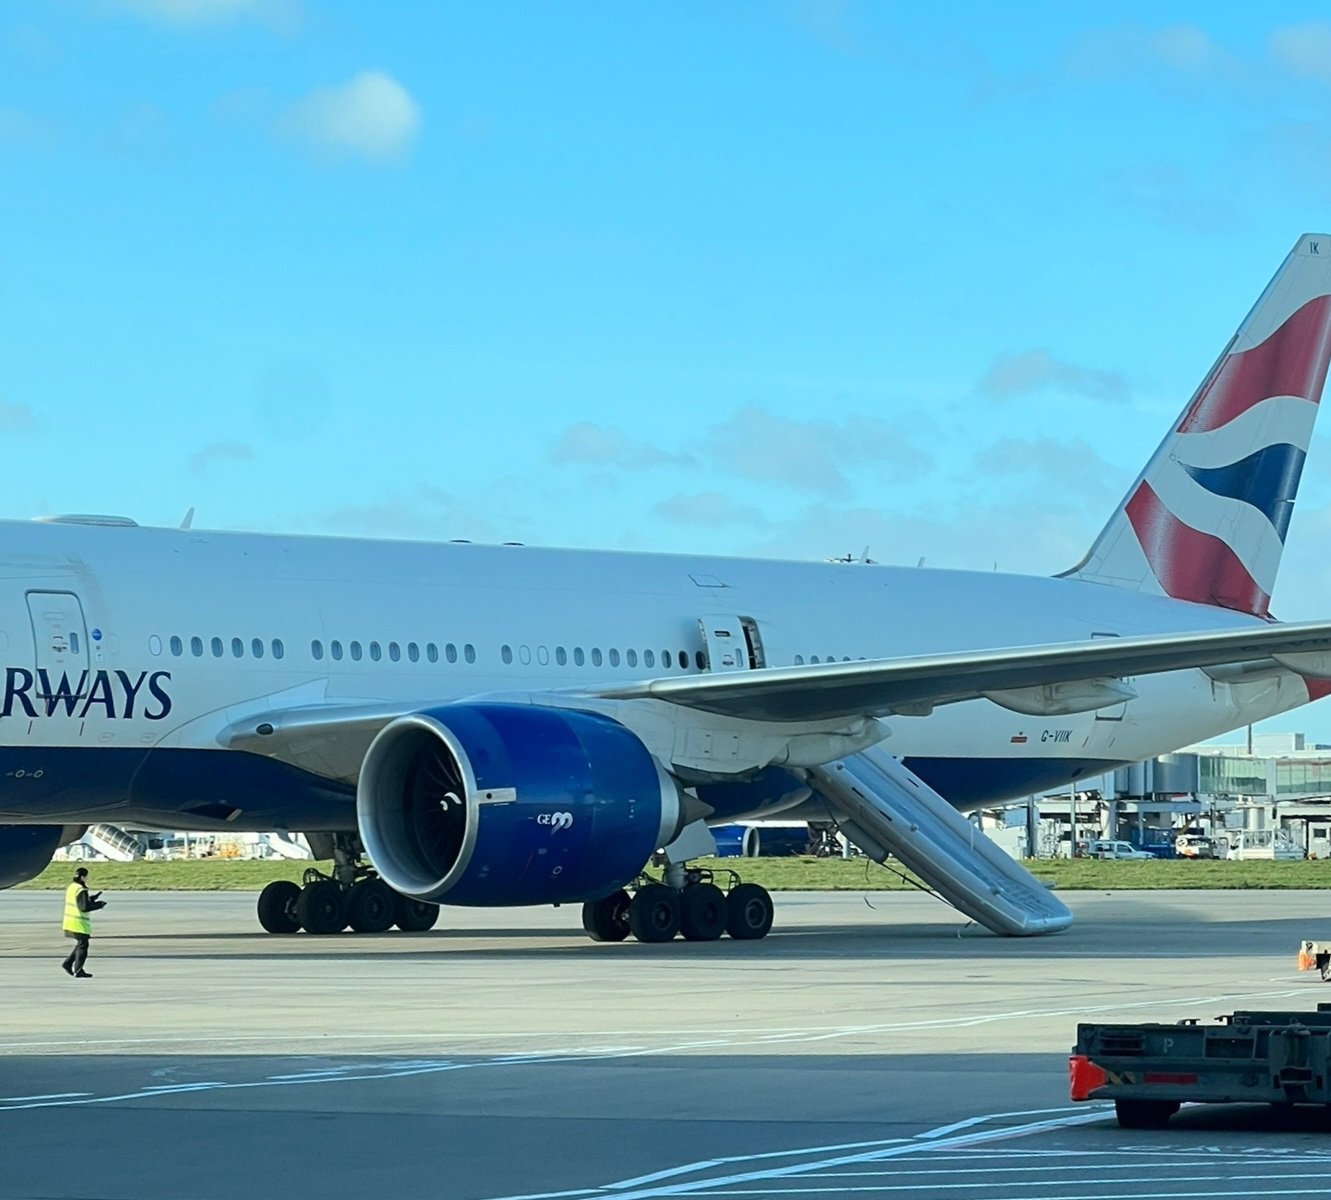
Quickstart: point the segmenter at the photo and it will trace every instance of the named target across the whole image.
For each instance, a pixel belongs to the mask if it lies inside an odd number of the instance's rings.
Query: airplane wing
[[[1126,677],[1257,660],[1317,677],[1331,677],[1331,622],[1249,626],[1232,630],[1103,638],[1090,641],[968,651],[903,658],[834,663],[659,679],[596,690],[588,694],[611,700],[655,699],[694,709],[745,719],[788,722],[829,720],[853,715],[882,716],[986,696],[1019,712],[1037,711],[1042,698],[1032,690],[1083,682],[1102,688],[1102,704],[1095,704],[1095,687],[1084,689],[1082,707],[1062,708],[1067,713],[1121,702],[1133,693],[1113,688],[1114,681]],[[1057,705],[1058,692],[1050,690],[1047,702]]]

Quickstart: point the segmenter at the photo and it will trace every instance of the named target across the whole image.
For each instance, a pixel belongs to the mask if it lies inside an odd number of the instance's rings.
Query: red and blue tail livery
[[[1302,236],[1082,562],[1069,575],[1266,617],[1331,354],[1331,236]]]

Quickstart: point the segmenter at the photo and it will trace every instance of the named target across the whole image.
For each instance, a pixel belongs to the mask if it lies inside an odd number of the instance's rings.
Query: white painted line
[[[90,1096],[95,1093],[83,1092],[77,1093],[66,1093],[11,1097],[0,1097],[0,1104],[6,1103],[45,1100],[51,1100],[72,1099]]]

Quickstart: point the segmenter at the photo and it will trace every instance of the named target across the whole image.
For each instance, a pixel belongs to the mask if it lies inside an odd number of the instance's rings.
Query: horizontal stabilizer
[[[876,747],[807,772],[810,784],[830,806],[844,834],[880,863],[890,852],[962,913],[996,933],[1012,936],[1030,936],[1060,931],[1072,924],[1072,913],[1044,885],[963,817],[940,795],[886,752]]]

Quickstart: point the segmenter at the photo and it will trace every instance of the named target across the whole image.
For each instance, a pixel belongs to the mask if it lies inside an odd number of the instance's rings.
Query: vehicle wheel
[[[302,888],[297,904],[297,914],[301,924],[309,934],[331,934],[341,932],[346,926],[346,900],[341,886],[335,880],[323,879],[309,884]]]
[[[631,901],[627,892],[621,889],[601,899],[584,903],[582,910],[582,922],[584,930],[594,942],[621,942],[630,934],[629,911]]]
[[[765,888],[755,884],[739,884],[727,894],[727,931],[732,938],[738,940],[753,940],[765,937],[771,929],[774,917],[774,906],[770,895]]]
[[[353,930],[360,933],[383,933],[393,925],[395,917],[395,894],[380,879],[362,879],[352,886],[346,900],[346,913],[348,923]]]
[[[266,932],[276,934],[290,934],[298,932],[301,926],[297,910],[301,889],[296,883],[289,881],[273,881],[264,887],[257,900],[257,913],[260,924]]]
[[[1166,1126],[1170,1118],[1179,1110],[1180,1106],[1177,1102],[1132,1099],[1117,1099],[1115,1103],[1116,1114],[1119,1125],[1124,1128],[1137,1129],[1160,1129]]]
[[[678,895],[673,889],[662,884],[650,884],[638,890],[630,903],[628,914],[630,929],[636,939],[644,943],[657,943],[671,941],[680,930],[681,907]]]
[[[684,889],[681,898],[681,933],[686,940],[709,941],[718,939],[725,932],[728,921],[728,907],[725,895],[716,885],[704,882],[690,885]]]
[[[417,900],[394,892],[394,922],[399,930],[406,932],[425,932],[432,928],[437,921],[440,909],[438,905]]]

